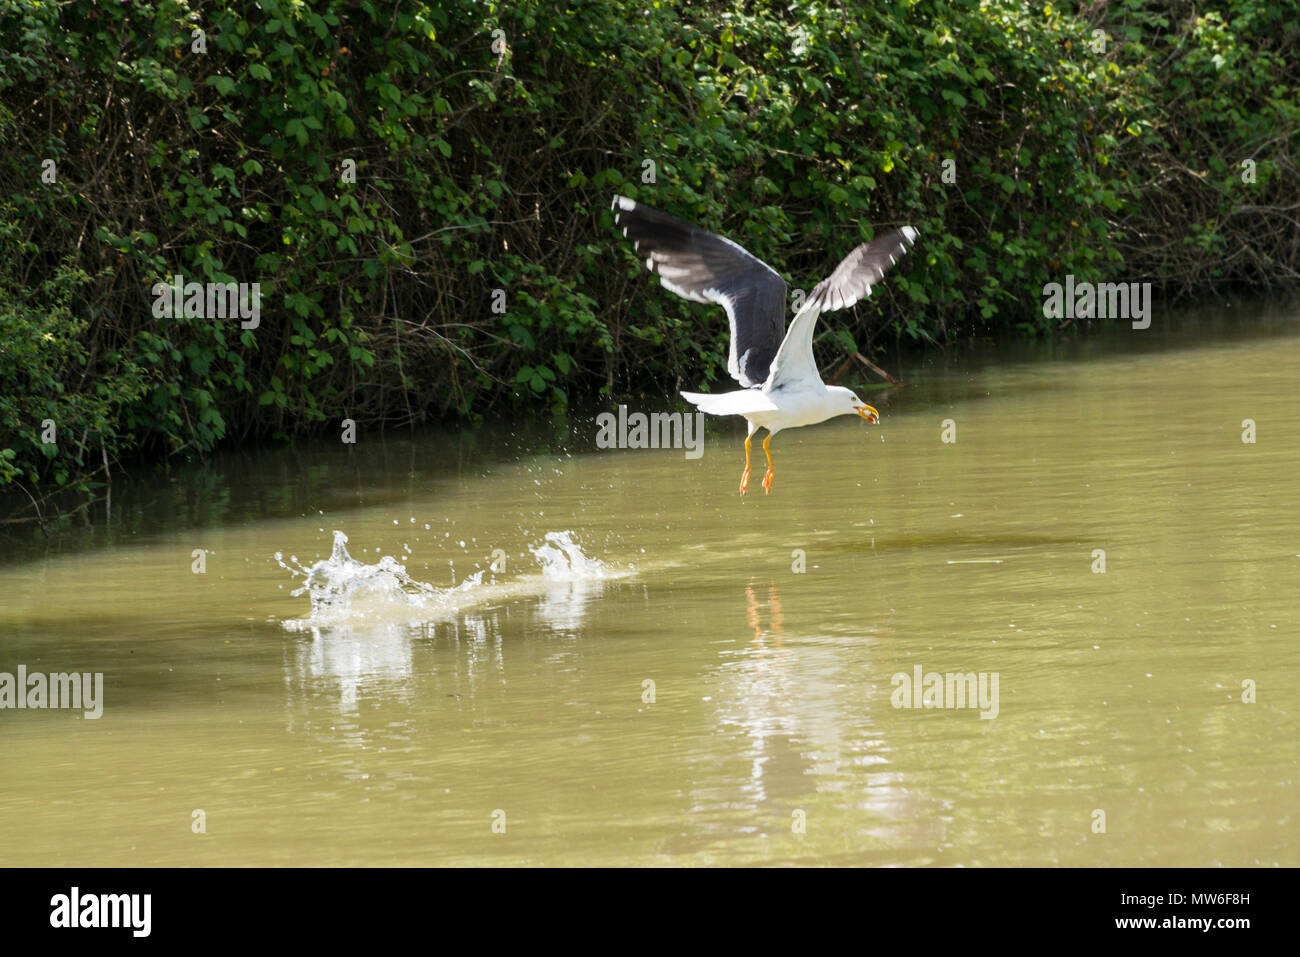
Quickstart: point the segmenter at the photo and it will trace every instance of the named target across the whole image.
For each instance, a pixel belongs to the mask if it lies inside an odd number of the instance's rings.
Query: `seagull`
[[[704,412],[713,415],[742,415],[748,422],[745,469],[739,486],[742,497],[748,489],[752,435],[761,427],[769,432],[763,442],[768,467],[762,483],[765,493],[770,493],[774,477],[770,439],[784,429],[816,424],[840,415],[856,414],[876,424],[880,414],[848,388],[825,385],[817,369],[812,349],[815,324],[820,313],[850,307],[866,296],[916,240],[918,231],[908,226],[855,247],[813,291],[786,330],[783,323],[787,284],[772,268],[734,242],[624,196],[614,196],[615,220],[665,288],[686,299],[723,305],[730,323],[728,372],[744,388],[714,395],[681,391],[683,397]]]

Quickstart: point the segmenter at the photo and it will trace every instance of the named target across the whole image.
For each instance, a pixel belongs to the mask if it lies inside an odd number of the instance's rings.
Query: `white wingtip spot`
[[[912,227],[908,226],[903,228],[901,232],[909,242],[915,242],[915,241],[919,234],[917,230]]]

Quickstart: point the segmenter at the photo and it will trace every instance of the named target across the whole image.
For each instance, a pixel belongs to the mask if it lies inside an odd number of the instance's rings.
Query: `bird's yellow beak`
[[[865,405],[855,408],[858,415],[866,419],[873,424],[878,423],[879,419],[878,411],[873,406]]]

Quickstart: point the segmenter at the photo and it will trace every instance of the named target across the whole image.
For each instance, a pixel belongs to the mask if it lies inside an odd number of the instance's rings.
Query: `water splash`
[[[348,535],[336,529],[330,557],[308,567],[292,556],[286,561],[280,552],[274,555],[278,565],[304,581],[291,595],[308,595],[311,607],[307,618],[282,622],[288,630],[316,630],[324,626],[354,622],[362,618],[383,622],[422,622],[444,617],[466,607],[491,600],[529,595],[554,601],[556,586],[580,590],[584,599],[590,596],[594,582],[628,573],[585,555],[570,531],[545,533],[543,544],[528,548],[540,564],[540,574],[526,575],[510,581],[483,582],[485,570],[477,571],[453,587],[441,588],[411,577],[405,566],[387,554],[371,565],[357,560],[347,552]]]
[[[573,634],[580,630],[586,618],[587,606],[600,590],[605,579],[613,576],[617,573],[600,561],[587,557],[572,537],[572,531],[546,533],[544,544],[529,549],[542,567],[543,588],[538,606],[538,616],[555,632]]]
[[[543,576],[552,581],[585,581],[607,577],[608,567],[598,560],[587,557],[573,540],[571,531],[545,533],[545,544],[529,549],[541,564]]]

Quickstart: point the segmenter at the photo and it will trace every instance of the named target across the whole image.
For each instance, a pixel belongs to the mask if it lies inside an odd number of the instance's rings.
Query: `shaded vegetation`
[[[0,488],[95,482],[118,455],[205,452],[223,442],[335,430],[346,417],[366,428],[488,414],[522,404],[562,409],[580,393],[664,390],[726,378],[722,313],[682,302],[652,286],[611,224],[610,195],[620,191],[730,235],[807,287],[874,228],[911,223],[922,241],[878,296],[825,325],[818,348],[824,364],[888,337],[932,341],[1015,330],[1048,334],[1040,290],[1051,280],[1152,281],[1162,302],[1234,287],[1294,288],[1300,276],[1300,4],[1293,0],[1031,4],[1003,0],[887,3],[585,2],[292,3],[0,0]],[[154,315],[151,287],[180,273],[188,280],[261,283],[261,325],[243,330],[237,320]],[[44,420],[58,426],[55,444],[41,441]]]

